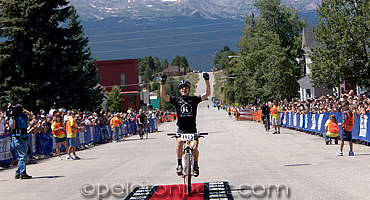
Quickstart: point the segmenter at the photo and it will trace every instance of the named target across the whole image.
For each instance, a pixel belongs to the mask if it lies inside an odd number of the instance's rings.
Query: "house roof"
[[[184,67],[174,66],[168,66],[162,73],[178,72],[178,71],[183,72],[184,72]]]
[[[306,50],[310,50],[313,47],[317,46],[320,43],[314,39],[314,33],[312,28],[310,27],[305,27],[303,28],[302,49]]]

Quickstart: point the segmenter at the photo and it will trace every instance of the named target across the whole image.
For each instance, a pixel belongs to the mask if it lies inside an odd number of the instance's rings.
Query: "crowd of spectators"
[[[33,116],[33,118],[29,120],[28,133],[40,133],[42,134],[51,129],[51,125],[56,118],[57,115],[62,115],[64,123],[68,121],[69,117],[71,117],[71,111],[67,110],[60,108],[62,109],[51,109],[48,113],[44,110],[40,110],[39,114]],[[100,112],[90,112],[86,110],[84,111],[79,110],[76,112],[77,114],[75,119],[78,126],[102,126],[109,125],[111,119],[115,113],[107,112],[102,109]],[[138,121],[139,113],[141,109],[137,111],[131,108],[130,108],[125,112],[117,113],[121,119],[122,123],[129,121],[134,121],[135,123]],[[9,125],[10,113],[5,109],[0,108],[1,117],[4,121],[3,125],[4,127],[4,132],[0,134],[8,134],[12,132]],[[149,109],[148,111],[144,111],[148,119],[160,118],[162,116],[173,115],[173,112],[166,111],[166,112],[155,109],[153,110]]]
[[[364,92],[359,94],[355,94],[353,90],[352,90],[347,93],[341,94],[339,98],[332,95],[328,95],[319,97],[310,98],[305,101],[302,101],[297,98],[293,98],[289,101],[288,99],[278,102],[281,112],[292,112],[301,114],[314,113],[331,113],[340,112],[342,108],[340,107],[342,106],[341,102],[348,101],[350,105],[350,110],[357,115],[362,115],[370,112],[370,97],[368,92]],[[255,111],[259,110],[262,104],[260,101],[261,105],[258,106],[250,104],[251,105],[241,105],[235,108],[239,111],[243,109],[249,109]],[[273,106],[271,102],[266,102],[269,107]],[[225,104],[221,107],[225,110],[228,108]]]
[[[342,111],[342,102],[348,101],[350,106],[350,110],[357,115],[361,115],[365,114],[369,112],[369,106],[370,100],[369,95],[367,92],[359,94],[355,94],[352,89],[349,93],[345,93],[341,95],[338,98],[334,96],[330,95],[325,96],[317,97],[303,101],[293,99],[289,103],[286,99],[280,102],[279,105],[282,112],[293,112],[301,114],[305,114],[310,112],[319,114],[324,112],[329,113],[339,112]]]

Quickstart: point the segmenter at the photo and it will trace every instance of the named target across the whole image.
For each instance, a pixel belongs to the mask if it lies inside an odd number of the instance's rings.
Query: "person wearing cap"
[[[77,156],[75,152],[76,146],[76,135],[78,130],[82,131],[83,129],[83,127],[78,127],[76,122],[75,120],[76,116],[78,117],[79,115],[76,115],[75,111],[71,111],[70,114],[70,116],[67,122],[66,123],[66,130],[68,143],[69,147],[67,151],[67,160],[76,160],[81,158]],[[71,153],[73,154],[71,157]]]
[[[273,134],[280,134],[280,119],[279,121],[280,113],[280,108],[276,100],[273,100],[273,106],[271,107],[272,121],[272,125],[274,126],[275,132],[274,130]]]
[[[18,160],[17,169],[16,169],[14,178],[17,179],[31,179],[32,177],[33,176],[29,176],[26,172],[26,163],[28,147],[27,143],[28,139],[27,129],[29,120],[29,118],[33,118],[33,114],[25,109],[23,107],[21,104],[17,104],[12,110],[10,113],[12,117],[10,118],[9,123],[12,130],[12,143],[16,151],[16,156]]]
[[[205,81],[206,85],[206,92],[199,96],[189,96],[190,89],[191,83],[186,80],[181,80],[178,84],[179,91],[181,95],[180,97],[170,96],[166,93],[165,88],[165,84],[167,77],[165,74],[161,76],[161,81],[160,94],[163,99],[168,102],[175,106],[178,119],[177,122],[178,129],[177,133],[197,133],[196,122],[197,107],[199,103],[207,98],[211,93],[210,85],[209,80],[209,73],[203,73],[203,77]],[[198,144],[198,138],[194,138],[189,147],[193,150],[194,160],[194,175],[195,177],[199,176],[198,157],[199,157]],[[182,175],[182,152],[183,142],[178,136],[176,150],[178,165],[176,169],[176,173],[180,176]]]

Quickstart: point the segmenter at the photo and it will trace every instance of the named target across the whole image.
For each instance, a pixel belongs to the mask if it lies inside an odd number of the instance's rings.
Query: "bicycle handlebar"
[[[181,133],[167,133],[167,136],[175,136],[180,134],[181,136]],[[194,134],[201,135],[208,135],[208,133],[195,133]],[[193,134],[193,133],[188,133],[189,134]],[[184,133],[184,134],[188,134],[187,133]]]

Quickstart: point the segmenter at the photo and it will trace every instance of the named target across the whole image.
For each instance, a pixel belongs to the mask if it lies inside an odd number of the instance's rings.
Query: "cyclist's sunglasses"
[[[185,88],[189,86],[186,85],[183,85],[179,86],[179,89]]]

